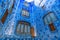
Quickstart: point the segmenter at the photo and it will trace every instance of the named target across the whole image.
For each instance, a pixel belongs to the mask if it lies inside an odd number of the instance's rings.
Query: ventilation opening
[[[8,14],[8,10],[7,9],[4,15],[1,20],[4,25],[4,23]]]

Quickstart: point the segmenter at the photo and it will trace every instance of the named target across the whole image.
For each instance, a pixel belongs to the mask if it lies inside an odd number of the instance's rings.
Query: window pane
[[[19,24],[17,28],[17,31],[20,32],[21,32],[21,25]]]
[[[43,23],[48,24],[47,18],[45,16],[44,21],[45,22]]]
[[[28,30],[27,30],[29,34],[30,32],[30,26],[28,26]]]
[[[24,27],[23,23],[22,25],[21,23],[21,33],[23,33]]]
[[[53,21],[57,20],[54,14],[55,13],[50,13],[51,20]]]
[[[27,33],[27,28],[28,28],[26,24],[25,27],[25,31],[23,32]]]
[[[51,23],[52,22],[50,17],[51,16],[47,15],[47,19],[48,23]]]

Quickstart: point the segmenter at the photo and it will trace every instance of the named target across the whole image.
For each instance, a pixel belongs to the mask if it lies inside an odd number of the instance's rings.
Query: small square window
[[[29,6],[28,2],[25,1],[24,4],[24,6],[28,7]]]
[[[19,24],[17,28],[17,32],[21,32],[21,31],[20,28],[21,30],[21,25]]]
[[[48,24],[52,22],[52,20],[49,15],[45,16],[48,18],[46,18],[48,22]]]
[[[29,12],[26,10],[22,10],[22,16],[29,17]]]

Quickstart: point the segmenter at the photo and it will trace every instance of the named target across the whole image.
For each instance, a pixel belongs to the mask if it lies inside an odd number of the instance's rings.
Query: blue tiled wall
[[[10,37],[13,36],[11,37],[16,36],[15,33],[15,29],[18,22],[19,21],[26,21],[32,24],[30,25],[33,26],[35,29],[37,34],[35,35],[37,35],[35,39],[37,40],[38,39],[43,40],[59,40],[60,38],[60,0],[55,0],[51,1],[53,0],[48,1],[48,0],[47,1],[45,4],[45,8],[44,9],[40,7],[35,6],[33,2],[29,3],[31,5],[27,8],[22,4],[24,4],[24,0],[17,0],[19,1],[15,0],[14,5],[14,7],[10,15],[9,13],[4,24],[3,25],[1,21],[0,24],[0,28],[2,24],[2,29],[3,29],[1,33],[3,33],[0,35],[4,34],[2,35],[5,36]],[[55,16],[56,14],[57,20],[58,21],[53,22],[54,25],[56,29],[54,32],[51,31],[48,25],[44,25],[43,16],[49,12],[51,11],[54,12]],[[11,1],[9,0],[7,3],[7,0],[3,1],[0,1],[0,21],[3,16],[7,8],[9,11],[11,10],[9,10],[11,5],[13,4],[13,0]],[[30,16],[29,18],[28,18],[21,16],[22,7],[23,8],[27,10],[29,10]],[[6,35],[5,33],[9,31],[9,30],[13,25],[12,34],[13,35],[9,36],[8,34]],[[4,29],[7,28],[6,30]],[[5,6],[4,7],[4,5],[5,5]],[[6,39],[7,39],[7,38],[6,37]],[[21,39],[21,38],[20,37],[20,39]],[[37,38],[37,39],[36,39],[36,38]]]

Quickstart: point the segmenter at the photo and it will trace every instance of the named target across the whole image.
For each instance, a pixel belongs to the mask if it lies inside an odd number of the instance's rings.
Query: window
[[[16,29],[16,33],[20,35],[21,34],[30,34],[30,24],[26,22],[22,22],[24,21],[20,22],[19,23]]]
[[[26,10],[22,9],[22,16],[29,17],[29,12]]]
[[[50,12],[44,16],[43,19],[45,24],[49,24],[57,20],[57,19],[54,13]]]
[[[4,23],[8,14],[8,10],[7,9],[1,20],[2,22],[3,23]]]
[[[28,7],[29,6],[28,2],[25,1],[24,4],[24,6]]]
[[[24,1],[30,2],[34,1],[32,0],[26,0]]]
[[[49,25],[50,26],[50,30],[53,31],[55,30],[55,28],[53,24],[53,22],[57,20],[57,19],[54,13],[50,12],[43,17],[44,23],[45,24]]]
[[[9,10],[9,13],[13,13],[12,12],[14,6],[14,2],[8,10]]]
[[[35,37],[35,34],[34,29],[35,28],[31,27],[30,23],[24,21],[20,21],[17,26],[16,29],[16,34],[19,35],[23,35],[21,34],[26,35],[30,34],[32,37]]]

